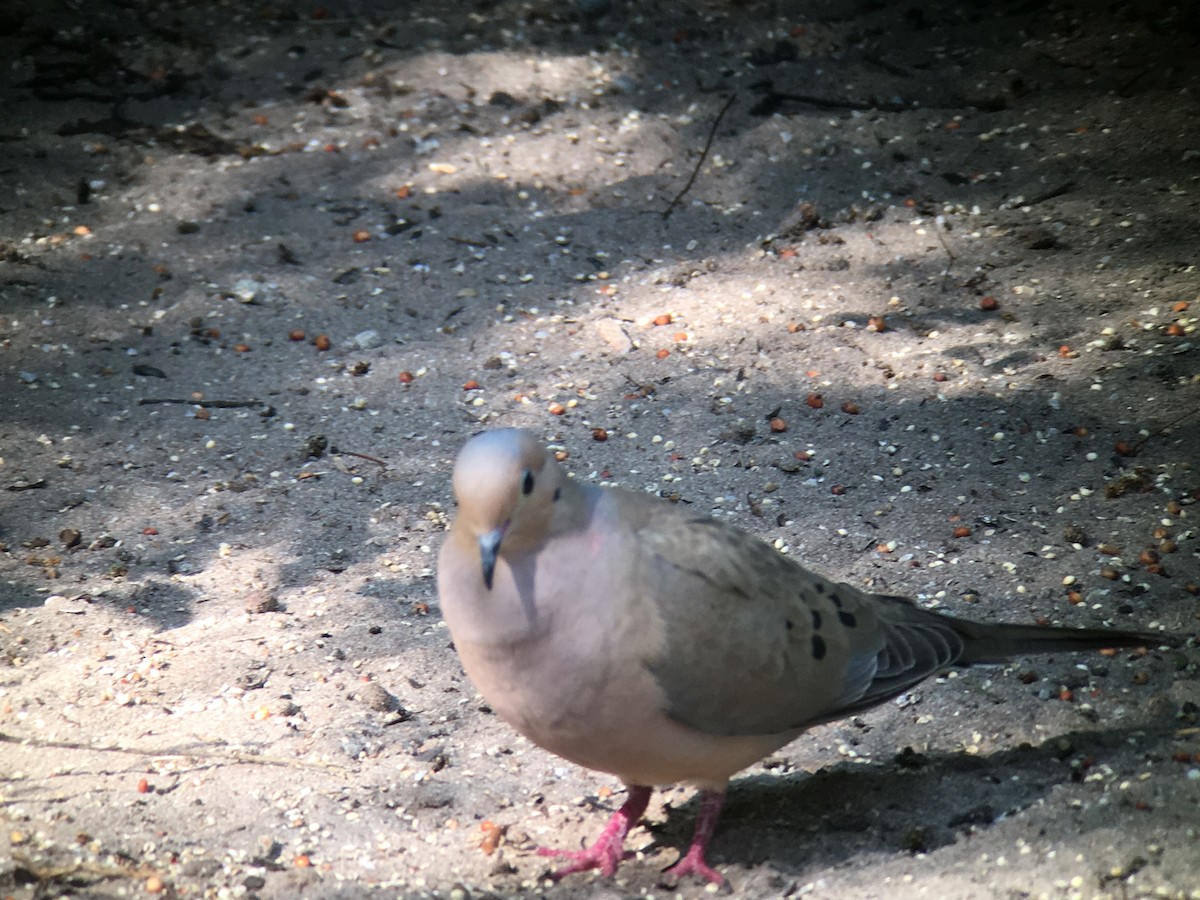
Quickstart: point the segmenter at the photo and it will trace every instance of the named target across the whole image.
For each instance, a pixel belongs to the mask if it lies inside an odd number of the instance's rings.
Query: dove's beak
[[[485,586],[490,591],[493,585],[494,572],[502,540],[504,536],[505,527],[498,528],[481,535],[478,539],[482,568],[482,575]]]

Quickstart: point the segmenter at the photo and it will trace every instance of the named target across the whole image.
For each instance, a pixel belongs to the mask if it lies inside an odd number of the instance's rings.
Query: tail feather
[[[1003,662],[1016,656],[1062,651],[1072,652],[1090,649],[1113,649],[1127,647],[1145,647],[1174,646],[1178,642],[1173,636],[1157,633],[1126,631],[1114,629],[1055,627],[1031,625],[982,623],[955,619],[954,628],[964,638],[965,646],[957,664],[967,665]]]

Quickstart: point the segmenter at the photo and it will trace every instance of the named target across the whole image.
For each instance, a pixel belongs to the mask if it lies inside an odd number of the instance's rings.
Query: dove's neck
[[[605,582],[612,574],[603,562],[612,549],[605,546],[615,532],[605,518],[612,515],[603,492],[592,485],[582,485],[564,478],[560,497],[549,516],[510,529],[503,542],[490,591],[483,586],[477,566],[442,567],[444,613],[457,642],[497,648],[535,644],[549,633],[555,620],[580,614],[584,589]],[[472,551],[466,555],[474,561],[479,556]]]

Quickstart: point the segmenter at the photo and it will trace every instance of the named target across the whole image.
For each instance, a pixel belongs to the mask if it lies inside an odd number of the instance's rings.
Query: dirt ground
[[[1180,650],[1034,659],[940,677],[882,709],[816,729],[735,781],[710,856],[740,897],[1200,897],[1200,687],[1194,638],[1200,616],[1200,271],[1200,14],[1187,2],[630,3],[619,0],[257,4],[14,1],[0,12],[0,838],[0,897],[648,897],[690,834],[697,803],[686,787],[658,792],[616,881],[577,875],[553,886],[535,845],[580,846],[622,799],[620,784],[545,755],[498,721],[464,678],[436,606],[434,557],[452,505],[447,477],[457,447],[483,427],[523,425],[564,450],[575,475],[658,492],[730,519],[828,575],[978,618],[1158,629],[1193,638]]]

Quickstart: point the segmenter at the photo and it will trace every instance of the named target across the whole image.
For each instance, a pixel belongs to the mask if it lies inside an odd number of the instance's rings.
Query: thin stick
[[[731,94],[715,119],[713,123],[699,159],[685,186],[672,200],[662,215],[663,221],[667,220],[675,208],[692,187],[713,144],[718,127],[726,113],[732,105],[737,96],[736,92]]]
[[[222,400],[167,398],[140,398],[137,405],[172,404],[193,405],[212,408],[251,408],[265,405],[261,400]]]
[[[382,468],[386,469],[388,465],[384,460],[362,453],[333,447],[330,451],[332,454],[347,455],[363,459],[376,464]]]
[[[108,746],[95,746],[80,742],[45,740],[33,738],[24,738],[0,732],[0,742],[43,749],[57,749],[135,755],[158,760],[173,760],[182,761],[194,759],[218,762],[311,769],[346,773],[346,768],[335,764],[314,763],[277,757],[262,756],[235,750],[213,752],[202,750],[191,751],[180,748],[169,748],[164,752],[134,747]]]

